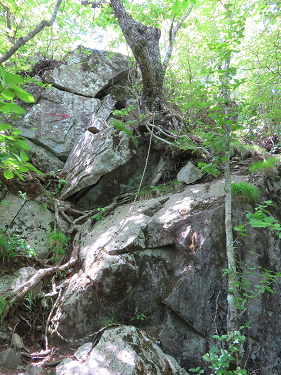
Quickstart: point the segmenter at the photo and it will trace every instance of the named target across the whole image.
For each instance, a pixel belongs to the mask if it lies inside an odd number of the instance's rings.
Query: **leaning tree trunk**
[[[159,43],[161,33],[160,29],[153,27],[144,25],[133,19],[131,15],[125,10],[121,0],[111,0],[110,4],[117,19],[126,40],[132,51],[141,71],[143,84],[141,101],[140,106],[141,113],[158,112],[165,109],[165,103],[163,91],[164,76],[171,56],[177,32],[191,12],[193,8],[193,3],[173,28],[175,16],[172,19],[169,34],[169,46],[165,57],[162,64]]]
[[[119,0],[111,0],[111,4],[114,14],[118,21],[125,38],[131,49],[141,70],[143,87],[140,108],[142,113],[161,111],[164,107],[163,82],[165,73],[162,66],[159,44],[161,33],[160,29],[146,26],[134,20],[130,14],[125,9],[121,1]]]

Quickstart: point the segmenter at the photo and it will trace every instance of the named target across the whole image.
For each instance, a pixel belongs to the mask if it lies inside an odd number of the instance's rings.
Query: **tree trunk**
[[[225,136],[225,156],[227,156],[224,166],[225,188],[226,197],[225,198],[225,222],[226,244],[226,249],[229,273],[228,274],[228,293],[227,297],[228,305],[227,328],[228,335],[232,332],[241,330],[238,317],[238,313],[235,301],[235,296],[237,296],[239,291],[236,285],[237,281],[235,278],[237,275],[237,271],[235,255],[235,249],[233,239],[232,210],[231,182],[230,165],[230,155],[231,133],[231,125],[227,124],[227,120],[230,120],[231,116],[231,98],[227,87],[229,83],[229,78],[225,74],[222,80],[223,85],[222,89],[222,93],[225,109],[225,122],[224,126]],[[243,343],[238,343],[240,351],[234,353],[237,366],[242,367],[243,359]],[[230,54],[224,64],[224,70],[228,72],[230,65]]]
[[[142,113],[154,112],[163,110],[164,106],[163,83],[165,73],[162,65],[159,44],[161,33],[160,29],[146,26],[134,20],[130,14],[125,9],[121,1],[119,0],[111,0],[111,4],[114,14],[118,21],[125,38],[131,49],[141,70],[143,87],[140,108]]]

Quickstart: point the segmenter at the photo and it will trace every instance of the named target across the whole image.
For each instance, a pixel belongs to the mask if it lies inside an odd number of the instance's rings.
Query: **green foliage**
[[[261,277],[258,284],[252,285],[250,275],[256,279],[257,270],[252,267],[248,261],[245,268],[237,267],[232,279],[234,279],[233,290],[230,290],[233,296],[233,300],[240,315],[242,315],[256,299],[266,292],[273,293],[272,284],[277,282],[281,277],[280,273],[271,271],[260,267],[261,273]],[[237,353],[240,353],[242,347],[246,340],[246,337],[243,331],[250,328],[250,324],[248,321],[244,326],[240,326],[240,330],[229,332],[221,336],[215,335],[212,337],[218,341],[218,346],[213,346],[210,351],[202,357],[209,363],[209,368],[215,371],[216,375],[247,375],[247,370],[243,369],[238,366],[235,370],[229,370],[230,362],[235,362]],[[270,227],[271,230],[277,230],[281,239],[281,227],[279,223],[271,217],[266,209],[268,205],[272,205],[272,201],[265,201],[265,205],[258,205],[255,209],[255,213],[248,212],[246,216],[249,221],[235,228],[240,234],[245,235],[245,226],[249,224],[253,227],[264,228]],[[191,372],[202,374],[205,372],[199,367],[190,369]],[[223,270],[223,276],[233,273],[233,268],[228,268]],[[227,342],[228,350],[225,349]],[[235,262],[239,265],[238,261]]]
[[[20,235],[13,234],[11,237],[2,230],[0,230],[0,259],[2,259],[2,263],[6,262],[5,261],[9,262],[13,260],[13,261],[17,261],[17,250],[24,250],[26,255],[30,256],[28,257],[36,256],[36,254],[34,250],[28,245],[26,243],[23,239],[18,236]]]
[[[218,336],[220,335],[215,335],[212,337],[219,341],[224,341],[228,342],[229,346],[229,350],[227,350],[213,346],[210,351],[202,357],[209,363],[209,368],[213,369],[217,375],[221,375],[225,374],[230,375],[246,375],[248,370],[238,367],[234,371],[228,370],[230,363],[235,361],[235,356],[234,358],[235,353],[240,351],[239,344],[243,344],[246,339],[245,335],[241,334],[241,330],[244,329],[244,326],[241,326],[239,331],[234,331],[230,332],[226,335]]]
[[[236,227],[234,227],[234,230],[238,231],[242,236],[246,236],[246,225],[250,224],[252,227],[257,228],[270,228],[270,230],[276,230],[279,232],[279,236],[281,239],[281,227],[278,221],[273,218],[270,214],[268,210],[266,210],[267,206],[273,206],[271,201],[266,201],[265,200],[264,205],[258,205],[255,209],[255,213],[252,213],[248,211],[247,212],[246,216],[248,220],[244,225],[240,225]]]
[[[249,167],[249,172],[252,173],[257,173],[265,175],[269,175],[275,173],[276,173],[277,169],[280,164],[280,158],[278,157],[273,157],[271,158],[270,158],[265,161],[260,161],[256,162]]]
[[[38,299],[38,296],[33,293],[31,289],[25,296],[24,299],[23,306],[27,309],[30,314],[33,312],[36,307],[36,299]]]
[[[141,190],[139,194],[140,196],[149,195],[156,195],[156,196],[162,193],[168,193],[173,187],[166,184],[160,184],[156,186],[144,186]]]
[[[56,262],[63,259],[65,255],[68,245],[68,241],[67,237],[63,232],[55,230],[54,231],[50,230],[49,231],[49,246],[51,250],[51,252],[53,256],[51,260],[53,261],[51,262]]]
[[[15,173],[21,180],[25,180],[20,173],[25,173],[31,170],[35,171],[43,175],[43,173],[37,170],[32,164],[28,162],[29,158],[26,152],[29,148],[29,146],[25,144],[20,135],[21,133],[18,129],[14,128],[9,124],[3,124],[0,117],[0,165],[4,170],[4,176],[7,180],[13,178]],[[23,83],[23,79],[19,75],[8,73],[0,66],[0,116],[2,111],[2,113],[7,116],[11,113],[14,114],[22,114],[26,111],[15,103],[15,99],[16,97],[29,103],[34,102],[33,96],[28,92],[23,90],[19,85]]]
[[[249,144],[247,144],[237,139],[233,139],[231,143],[231,146],[240,153],[242,157],[246,156],[246,155],[250,154],[253,156],[257,155],[261,156],[265,155],[265,150],[261,147],[257,145]]]
[[[63,186],[67,184],[67,180],[63,179],[59,179],[58,184],[56,191],[57,194]]]
[[[97,208],[97,211],[101,212],[97,214],[92,216],[92,218],[96,220],[97,221],[102,220],[104,218],[102,214],[103,211],[104,213],[105,209],[106,208]]]
[[[5,308],[7,303],[6,300],[1,297],[0,298],[0,321],[2,325],[2,322],[5,311]]]
[[[137,320],[144,321],[146,319],[146,315],[145,314],[141,314],[137,316]]]
[[[113,324],[117,324],[118,323],[117,318],[113,315],[111,318],[107,317],[101,321],[102,326],[104,327],[109,326]]]
[[[126,133],[133,141],[137,146],[139,143],[138,139],[133,135],[133,131],[127,126],[122,122],[115,120],[112,123],[113,126],[117,129]]]
[[[257,200],[260,196],[260,192],[258,188],[251,184],[247,182],[242,182],[238,183],[232,183],[231,186],[231,192],[232,196],[234,196],[244,201],[249,202]]]

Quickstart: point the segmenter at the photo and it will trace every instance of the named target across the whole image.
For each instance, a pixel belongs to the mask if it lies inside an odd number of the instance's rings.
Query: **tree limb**
[[[174,16],[172,19],[170,28],[169,33],[169,46],[166,55],[164,59],[163,66],[163,76],[164,76],[170,59],[172,54],[173,46],[175,41],[176,35],[179,29],[182,25],[185,20],[189,15],[191,12],[193,8],[194,4],[192,4],[189,8],[187,12],[185,13],[181,19],[177,24],[173,30],[171,29],[173,28]]]
[[[42,20],[30,33],[23,37],[20,37],[14,45],[4,54],[0,57],[0,65],[4,62],[8,60],[19,48],[25,44],[40,32],[41,32],[43,28],[52,26],[55,20],[61,4],[63,0],[57,0],[52,16],[50,20],[51,21]]]

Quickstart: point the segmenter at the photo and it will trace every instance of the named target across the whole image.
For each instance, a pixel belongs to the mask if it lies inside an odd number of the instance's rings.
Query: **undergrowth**
[[[257,200],[260,196],[260,192],[258,188],[251,184],[247,182],[241,182],[239,183],[232,183],[231,186],[231,192],[232,196],[235,196],[240,199],[240,200],[249,202]]]
[[[66,235],[62,232],[55,230],[54,231],[50,230],[49,233],[49,245],[52,255],[51,261],[54,263],[55,262],[63,260],[68,246],[68,240]]]
[[[243,157],[249,154],[253,155],[251,156],[260,155],[265,155],[266,153],[266,151],[261,147],[257,145],[249,144],[244,143],[236,139],[231,141],[231,147],[233,148]]]
[[[252,164],[249,168],[249,172],[252,173],[258,173],[266,175],[269,175],[277,172],[277,169],[280,164],[280,159],[276,157],[272,157],[264,161],[258,161]]]

